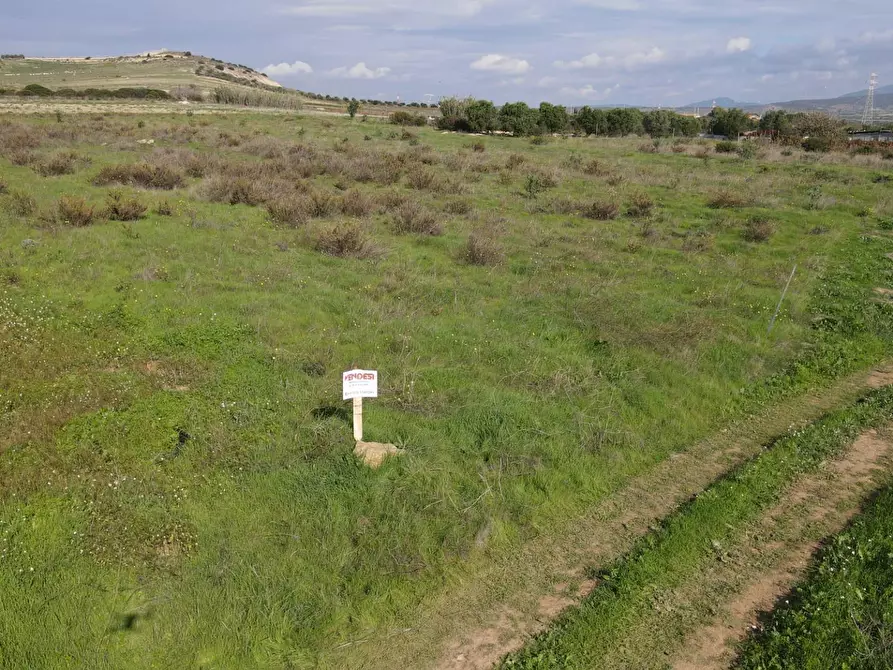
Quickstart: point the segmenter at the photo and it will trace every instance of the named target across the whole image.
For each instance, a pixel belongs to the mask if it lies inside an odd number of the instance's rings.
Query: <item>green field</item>
[[[875,157],[809,154],[765,148],[752,160],[713,153],[710,143],[478,137],[298,115],[60,115],[0,118],[0,491],[0,666],[9,668],[104,667],[396,667],[401,631],[415,630],[436,599],[579,516],[655,464],[765,407],[886,359],[891,351],[891,302],[874,288],[893,287],[891,164]],[[380,370],[380,398],[366,403],[366,438],[396,443],[407,452],[373,472],[354,459],[348,404],[341,401],[340,373],[355,366]],[[432,665],[444,643],[434,632],[412,667]],[[798,269],[771,333],[769,324],[794,265]]]

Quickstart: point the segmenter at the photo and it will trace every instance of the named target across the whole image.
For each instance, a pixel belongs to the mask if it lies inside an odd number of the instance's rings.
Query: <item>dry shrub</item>
[[[344,168],[344,175],[352,180],[363,183],[375,183],[381,185],[391,185],[397,183],[402,175],[402,166],[397,157],[389,154],[383,155],[368,155],[362,156],[348,163]]]
[[[243,204],[254,206],[261,204],[266,200],[266,192],[263,184],[260,180],[243,177],[234,178],[223,176],[215,176],[208,179],[202,184],[201,193],[208,201],[226,203],[232,205]]]
[[[583,168],[583,172],[588,175],[599,177],[611,174],[610,168],[600,161],[595,159],[593,159],[586,163]]]
[[[775,229],[775,224],[764,216],[752,216],[746,223],[742,233],[745,240],[752,242],[765,242],[771,237]]]
[[[682,245],[682,249],[687,252],[699,253],[708,251],[713,248],[714,240],[714,235],[704,230],[686,234],[685,238]]]
[[[363,259],[376,255],[376,251],[364,228],[358,222],[340,222],[318,233],[314,241],[314,249],[330,256],[358,258]]]
[[[515,153],[511,153],[506,160],[505,168],[509,170],[513,170],[523,165],[527,162],[527,158],[523,154]]]
[[[559,174],[555,169],[549,168],[549,169],[538,170],[534,174],[543,188],[548,189],[555,188],[560,184]]]
[[[21,217],[26,217],[31,215],[37,210],[37,201],[31,196],[23,191],[11,190],[5,202],[5,207],[11,214]]]
[[[103,214],[104,218],[115,221],[133,221],[143,218],[147,210],[147,206],[135,197],[127,197],[122,193],[118,191],[112,191],[107,195],[107,200]]]
[[[47,222],[56,225],[65,225],[75,227],[84,227],[92,224],[96,217],[95,207],[90,204],[81,196],[62,195],[57,202],[55,207],[44,217]]]
[[[339,203],[337,198],[332,194],[324,191],[314,190],[309,192],[305,198],[305,203],[307,210],[309,216],[316,218],[324,218],[334,213],[338,208]]]
[[[310,217],[307,210],[307,206],[304,198],[293,195],[272,200],[266,204],[267,211],[272,221],[279,224],[295,227],[303,225],[308,221]]]
[[[391,189],[392,190],[386,190],[379,194],[378,199],[380,210],[383,214],[391,211],[397,210],[409,201],[409,198],[404,194],[399,191]]]
[[[477,153],[484,153],[486,150],[486,146],[483,142],[477,141],[472,144],[471,147],[472,150]]]
[[[12,151],[7,155],[8,159],[13,165],[20,166],[28,166],[34,164],[37,159],[34,153],[26,149]]]
[[[611,220],[617,218],[620,213],[620,207],[618,203],[614,201],[594,201],[583,208],[582,213],[587,218],[598,220]]]
[[[8,191],[8,186],[6,182],[4,180],[0,179],[0,195],[5,195]]]
[[[752,205],[752,200],[745,195],[726,189],[717,192],[711,196],[707,203],[708,207],[716,209],[725,208],[740,208]]]
[[[513,184],[514,180],[512,173],[508,172],[500,172],[496,179],[497,183],[501,186],[510,186]]]
[[[548,201],[537,201],[533,209],[534,212],[544,214],[569,215],[580,213],[581,205],[575,201],[566,197],[560,196]]]
[[[154,211],[157,215],[164,216],[173,216],[175,209],[173,204],[168,200],[163,200],[155,205]]]
[[[469,215],[473,210],[473,206],[469,201],[462,199],[452,199],[454,200],[449,200],[444,203],[443,208],[444,212],[455,215]]]
[[[438,180],[438,176],[431,170],[420,169],[412,171],[407,175],[407,183],[409,187],[418,190],[435,190],[435,186]]]
[[[283,157],[289,148],[289,144],[285,141],[266,135],[252,138],[241,146],[240,151],[244,153],[267,159]]]
[[[356,189],[351,189],[342,196],[339,204],[341,212],[348,216],[363,217],[369,215],[375,208],[375,202],[366,194]]]
[[[41,140],[40,136],[36,130],[27,126],[8,122],[5,122],[0,125],[0,154],[8,155],[9,153],[17,151],[24,151],[38,148],[41,144]]]
[[[395,213],[393,220],[396,233],[410,233],[428,235],[440,235],[444,231],[441,224],[434,212],[415,202],[411,201],[401,206]]]
[[[627,208],[628,215],[637,218],[646,218],[652,214],[655,206],[654,201],[647,195],[643,193],[636,193],[633,197]]]
[[[650,143],[644,143],[638,146],[638,151],[642,153],[654,154],[659,153],[659,145],[655,141]]]
[[[681,144],[674,144],[672,147],[672,152],[679,154],[686,153],[688,149],[687,145]]]
[[[37,162],[34,169],[42,176],[46,177],[72,174],[75,170],[75,165],[78,155],[74,152],[68,151],[57,153],[46,160]]]
[[[622,174],[616,174],[608,177],[606,181],[610,186],[615,187],[619,186],[623,183],[625,179]]]
[[[182,173],[168,166],[162,165],[152,165],[148,163],[140,163],[136,164],[121,164],[104,167],[93,180],[94,185],[101,186],[116,184],[134,186],[153,189],[170,190],[180,187],[184,184],[184,177]]]
[[[504,255],[502,246],[490,230],[475,230],[468,237],[463,253],[463,257],[466,262],[473,265],[486,266],[490,266],[497,265],[502,262]]]
[[[209,154],[200,153],[186,149],[177,148],[175,149],[166,149],[158,151],[151,156],[149,160],[155,165],[162,166],[175,171],[182,170],[187,176],[195,178],[202,178],[215,169],[221,168],[218,161],[214,160]]]

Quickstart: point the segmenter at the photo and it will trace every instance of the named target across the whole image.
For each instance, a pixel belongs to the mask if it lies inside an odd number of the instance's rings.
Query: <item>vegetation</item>
[[[303,102],[300,97],[290,92],[273,90],[265,91],[221,86],[216,88],[211,92],[210,99],[219,104],[234,105],[248,107],[259,107],[299,110],[303,107]]]
[[[8,114],[0,128],[0,323],[0,637],[4,662],[13,667],[416,667],[433,660],[444,642],[441,624],[423,630],[419,615],[456,583],[475,584],[495,561],[516,559],[533,538],[549,539],[642,473],[761,408],[878,362],[891,353],[890,306],[873,288],[891,285],[893,243],[880,229],[892,217],[883,156],[830,151],[819,163],[794,145],[788,157],[771,147],[758,161],[714,153],[709,142],[661,142],[640,153],[641,139],[571,137],[536,145],[521,137],[464,137],[421,126],[408,133],[390,123],[245,111],[227,114]],[[840,418],[808,440],[792,436],[715,490],[725,504],[698,508],[709,523],[693,541],[659,549],[677,575],[697,570],[712,532],[731,534],[806,465],[831,453],[852,424]],[[406,449],[374,472],[353,458],[349,407],[341,402],[340,373],[354,365],[381,371],[381,397],[366,404],[365,437]],[[43,178],[33,167],[75,150],[75,170]],[[772,234],[761,242],[744,239],[750,221],[771,214]],[[771,334],[767,329],[794,263],[799,266]],[[631,602],[643,603],[642,572],[630,572]],[[638,117],[633,112],[609,115],[618,130]],[[622,610],[605,617],[607,636]],[[480,587],[486,604],[501,591]],[[578,628],[596,648],[603,638]],[[493,118],[484,104],[471,117]]]

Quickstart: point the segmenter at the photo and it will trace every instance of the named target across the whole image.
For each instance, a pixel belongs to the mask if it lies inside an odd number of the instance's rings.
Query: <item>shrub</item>
[[[724,153],[728,154],[735,153],[738,147],[738,143],[731,141],[720,141],[715,144],[714,148],[717,153]]]
[[[57,202],[55,208],[46,216],[46,220],[50,223],[58,225],[66,225],[76,227],[84,227],[90,225],[95,219],[95,208],[87,203],[83,197],[67,195],[63,195]]]
[[[265,201],[266,195],[262,184],[259,180],[248,177],[239,177],[235,178],[223,176],[215,176],[205,181],[202,186],[202,192],[205,198],[212,202],[226,203],[231,205],[244,204],[252,206],[258,205]]]
[[[440,235],[443,231],[441,223],[433,212],[413,201],[408,201],[397,209],[393,218],[394,228],[397,233],[410,233],[428,235]]]
[[[137,164],[121,164],[104,167],[93,180],[94,185],[101,186],[116,184],[134,186],[153,189],[170,190],[182,186],[184,182],[183,174],[167,166],[144,163]]]
[[[168,200],[163,200],[156,204],[154,211],[155,213],[161,216],[173,216],[175,210],[173,204]]]
[[[338,201],[334,195],[324,191],[315,190],[310,192],[305,199],[307,211],[310,216],[316,218],[324,218],[334,213],[338,206]]]
[[[126,197],[121,192],[113,191],[108,194],[107,200],[103,214],[105,218],[115,221],[132,221],[140,219],[145,215],[147,208],[140,200],[135,197]]]
[[[391,124],[403,126],[414,126],[419,127],[427,125],[427,118],[420,114],[399,110],[392,113],[389,117],[389,121]]]
[[[340,209],[342,213],[348,216],[362,217],[370,214],[375,209],[375,204],[369,196],[358,190],[352,189],[344,194],[341,198],[340,205]]]
[[[759,146],[756,142],[750,141],[744,141],[739,144],[736,150],[737,155],[744,160],[750,160],[756,157],[759,153]]]
[[[0,180],[0,195],[5,195],[8,191],[8,187],[6,183],[6,182],[1,179]]]
[[[588,175],[593,176],[605,176],[610,174],[610,169],[601,162],[601,161],[593,159],[586,163],[583,167],[583,172]]]
[[[643,193],[639,193],[634,195],[627,209],[627,212],[630,216],[638,218],[645,218],[651,215],[655,205],[654,201],[647,195]]]
[[[443,208],[445,213],[457,215],[467,215],[474,209],[469,201],[462,199],[452,199],[454,200],[449,200],[444,203]]]
[[[472,150],[477,153],[484,153],[486,150],[486,145],[482,142],[478,141],[471,145]]]
[[[21,217],[26,217],[31,215],[36,211],[37,203],[33,197],[23,191],[11,190],[5,204],[6,209],[14,215]]]
[[[407,176],[407,184],[410,188],[418,190],[436,190],[436,186],[438,181],[438,175],[431,170],[423,169],[418,169],[410,172]]]
[[[526,163],[527,159],[523,154],[513,153],[508,156],[506,160],[506,169],[512,170]]]
[[[737,208],[746,207],[752,204],[751,200],[740,194],[727,190],[722,190],[711,196],[707,203],[708,207],[716,209],[723,208]]]
[[[825,153],[831,150],[831,141],[825,137],[809,137],[803,141],[802,146],[801,144],[803,150],[809,152],[814,152]]]
[[[399,191],[391,189],[383,191],[378,197],[378,200],[382,213],[398,209],[408,201],[408,197]]]
[[[293,195],[287,197],[275,199],[268,202],[266,206],[267,211],[272,221],[279,224],[295,227],[305,224],[309,219],[306,202],[301,198]]]
[[[587,218],[598,220],[609,220],[617,218],[620,213],[620,207],[615,201],[594,201],[583,208],[582,213]]]
[[[746,223],[743,232],[744,239],[751,242],[764,242],[768,240],[773,233],[775,228],[773,223],[765,217],[761,216],[753,216]]]
[[[33,164],[37,161],[35,155],[30,151],[26,149],[19,149],[11,152],[7,156],[11,163],[17,166],[28,166]]]
[[[35,169],[40,175],[45,177],[69,174],[73,173],[75,169],[75,162],[77,155],[73,152],[62,152],[51,157],[46,161],[37,162]]]
[[[375,250],[363,228],[355,222],[341,222],[319,233],[314,242],[314,249],[328,255],[339,257],[367,258],[375,254]]]
[[[478,230],[471,233],[468,238],[463,253],[464,260],[469,264],[483,266],[491,266],[499,264],[503,258],[503,252],[502,247],[492,234],[488,231],[482,231]]]

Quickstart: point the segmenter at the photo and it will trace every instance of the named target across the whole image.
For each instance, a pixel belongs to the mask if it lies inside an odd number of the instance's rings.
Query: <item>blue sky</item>
[[[878,72],[881,85],[893,83],[893,4],[888,0],[808,0],[729,2],[701,0],[458,0],[438,3],[422,0],[256,0],[252,3],[223,0],[156,0],[149,2],[32,0],[28,3],[3,0],[0,52],[23,52],[31,56],[114,55],[163,48],[187,50],[263,69],[283,84],[305,90],[342,95],[423,100],[425,95],[472,95],[502,102],[510,100],[549,101],[567,104],[631,104],[676,106],[701,99],[726,96],[745,101],[768,102],[810,97],[831,97],[866,87],[870,72]]]

